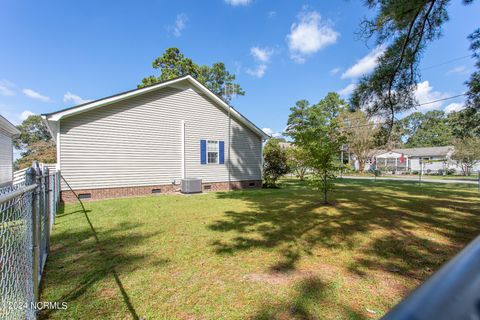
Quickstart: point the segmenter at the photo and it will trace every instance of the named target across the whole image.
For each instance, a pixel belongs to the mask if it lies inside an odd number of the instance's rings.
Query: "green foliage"
[[[472,33],[469,37],[471,44],[470,48],[473,53],[474,58],[476,58],[475,66],[477,70],[472,74],[469,80],[466,84],[469,88],[468,93],[468,97],[466,103],[467,108],[475,110],[480,112],[480,28]],[[477,122],[477,130],[480,131],[479,126],[480,126]]]
[[[480,138],[476,137],[470,137],[462,139],[456,140],[454,144],[455,150],[452,155],[452,159],[457,161],[458,165],[461,167],[462,171],[465,176],[469,176],[471,173],[473,168],[476,164],[480,162]]]
[[[263,154],[264,157],[263,172],[264,187],[276,187],[277,180],[282,176],[288,173],[289,170],[287,160],[287,154],[285,150],[281,148],[277,139],[272,138],[268,140],[264,147]]]
[[[234,83],[235,75],[229,73],[224,64],[220,62],[214,63],[211,67],[206,65],[199,65],[195,63],[189,58],[185,57],[178,48],[168,48],[161,57],[156,58],[152,64],[152,68],[160,70],[160,75],[157,77],[152,75],[142,79],[142,83],[138,86],[139,88],[186,75],[190,75],[206,86],[212,92],[228,101],[232,98],[231,88],[227,88],[228,93],[225,93],[226,86]],[[234,84],[236,94],[241,95],[245,94],[244,90],[238,84]]]
[[[306,160],[306,164],[308,168],[312,169],[312,174],[309,179],[312,185],[318,190],[322,191],[323,195],[324,203],[328,202],[327,196],[329,191],[333,189],[334,185],[335,174],[339,169],[338,157],[341,146],[345,140],[338,130],[338,122],[336,121],[338,114],[347,108],[347,103],[343,100],[335,93],[329,93],[326,97],[317,104],[309,107],[306,100],[299,101],[291,110],[287,125],[287,134],[291,136],[297,146],[303,149],[308,156]]]
[[[371,9],[376,10],[376,15],[371,19],[366,19],[362,22],[360,33],[365,39],[375,38],[377,43],[385,48],[384,54],[378,60],[378,64],[372,73],[361,80],[351,99],[352,104],[357,108],[366,108],[371,113],[389,118],[388,129],[392,129],[395,117],[395,113],[411,109],[417,104],[414,94],[420,75],[418,66],[423,52],[429,43],[441,36],[442,26],[449,19],[447,10],[450,0],[413,0],[409,1],[387,0],[367,0],[366,5]],[[467,0],[463,3],[472,2]]]
[[[15,138],[13,142],[16,149],[24,150],[24,154],[29,152],[28,147],[34,143],[40,141],[50,141],[52,138],[48,129],[42,119],[40,115],[31,115],[20,124],[16,127],[20,131],[20,135]]]
[[[405,147],[418,147],[441,146],[445,146],[451,144],[453,139],[452,128],[444,112],[442,111],[436,110],[424,113],[416,112],[400,120],[399,123],[403,128],[405,143]]]
[[[16,170],[23,169],[31,166],[33,161],[37,161],[41,163],[56,163],[56,151],[55,144],[51,141],[45,141],[41,140],[33,143],[28,147],[28,154],[24,154],[22,157],[16,160],[15,165]]]
[[[18,169],[22,169],[31,165],[33,160],[45,163],[55,163],[56,159],[56,152],[55,145],[48,129],[39,115],[31,115],[16,127],[20,130],[20,135],[15,138],[13,142],[16,149],[21,150],[21,158],[17,159],[14,166]]]
[[[364,172],[366,161],[369,159],[371,150],[375,147],[375,136],[378,128],[370,118],[362,111],[354,111],[356,112],[345,111],[338,117],[338,121],[340,130],[346,137],[346,142],[348,145],[350,151],[355,155],[359,165],[359,171]]]
[[[458,112],[452,112],[448,117],[448,121],[451,127],[453,136],[458,139],[463,139],[469,137],[480,137],[480,111],[473,108],[467,107],[467,108]]]
[[[308,168],[307,165],[308,158],[308,154],[306,150],[297,146],[293,145],[286,150],[287,152],[288,166],[291,172],[294,172],[299,179],[303,181],[305,178],[306,173]]]

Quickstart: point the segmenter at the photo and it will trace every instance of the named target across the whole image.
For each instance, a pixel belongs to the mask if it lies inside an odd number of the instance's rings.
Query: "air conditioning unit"
[[[181,179],[181,192],[186,194],[197,193],[201,193],[202,191],[202,179],[194,178],[188,178],[186,179]]]

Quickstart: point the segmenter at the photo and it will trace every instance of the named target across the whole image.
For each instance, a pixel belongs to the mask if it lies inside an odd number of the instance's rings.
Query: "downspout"
[[[185,122],[183,119],[181,122],[181,175],[182,179],[185,179],[186,177],[185,155]]]
[[[228,191],[232,190],[231,189],[231,171],[230,173],[231,167],[231,122],[231,107],[229,104],[228,117],[228,160],[227,164],[228,178]]]

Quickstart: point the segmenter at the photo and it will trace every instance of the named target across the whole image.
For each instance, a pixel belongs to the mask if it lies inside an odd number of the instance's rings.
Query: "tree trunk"
[[[359,170],[362,174],[365,170],[365,161],[366,160],[362,159],[357,160],[359,161]]]
[[[302,182],[304,179],[305,174],[305,170],[304,168],[301,168],[296,170],[297,171],[297,175]]]
[[[327,189],[327,174],[328,173],[324,172],[323,178],[324,182],[323,180],[324,196],[324,204],[328,204],[327,195],[328,190]]]

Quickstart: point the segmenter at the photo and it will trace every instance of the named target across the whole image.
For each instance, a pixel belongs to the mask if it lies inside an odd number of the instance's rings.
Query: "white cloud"
[[[19,116],[20,121],[22,122],[28,118],[29,116],[34,115],[36,114],[31,111],[27,110],[26,110],[22,112]]]
[[[464,66],[460,66],[453,68],[448,71],[447,74],[467,74],[469,73],[468,69]]]
[[[338,91],[338,94],[342,96],[348,96],[353,93],[357,86],[355,83],[351,83],[342,89]]]
[[[81,97],[70,92],[67,92],[64,94],[63,101],[66,103],[72,102],[73,104],[78,105],[86,103],[91,101],[93,100],[83,99]]]
[[[254,69],[250,69],[250,68],[246,70],[246,74],[247,73],[252,76],[259,78],[263,77],[266,71],[267,67],[267,65],[265,64],[260,64]]]
[[[449,96],[449,94],[443,92],[435,91],[427,80],[417,84],[417,88],[414,95],[419,105],[420,104],[437,100],[445,98]],[[438,102],[430,103],[418,106],[416,108],[417,111],[425,111],[437,109],[440,109],[444,102],[440,101]]]
[[[262,128],[263,131],[267,134],[275,138],[278,138],[282,136],[282,133],[278,132],[274,132],[271,128]]]
[[[176,16],[176,19],[173,26],[170,26],[169,29],[175,37],[180,37],[182,33],[186,26],[186,23],[188,19],[187,15],[185,13],[181,13]]]
[[[274,51],[272,50],[274,49],[268,48],[253,47],[250,49],[250,53],[254,58],[256,60],[264,63],[268,63]]]
[[[234,6],[245,6],[251,3],[251,0],[225,0],[226,3],[231,5]]]
[[[15,95],[15,91],[13,90],[14,84],[6,80],[0,80],[0,95],[7,96],[13,96]]]
[[[341,68],[337,67],[338,68],[333,68],[330,72],[330,74],[335,75],[341,71]]]
[[[271,18],[275,17],[277,13],[276,11],[269,11],[268,13],[268,17]]]
[[[331,28],[326,22],[322,21],[320,14],[316,11],[304,12],[299,13],[298,22],[292,24],[290,32],[287,36],[287,40],[291,58],[297,63],[301,63],[305,62],[307,56],[315,53],[323,48],[336,42],[340,34]]]
[[[375,48],[369,53],[365,56],[359,60],[351,67],[344,72],[341,77],[342,79],[349,78],[357,78],[370,72],[375,68],[378,62],[378,58],[382,56],[385,51],[385,46],[380,45]]]
[[[445,107],[444,112],[448,114],[449,113],[453,112],[457,112],[464,109],[465,107],[465,105],[461,103],[451,103]]]
[[[274,50],[270,48],[253,47],[250,49],[250,53],[253,57],[259,64],[253,69],[251,68],[246,69],[246,73],[252,76],[259,78],[263,77],[267,69],[267,65],[270,61],[270,59],[274,52]]]
[[[47,96],[45,96],[31,89],[23,89],[22,92],[28,97],[34,99],[39,100],[43,102],[48,102],[52,100]]]

